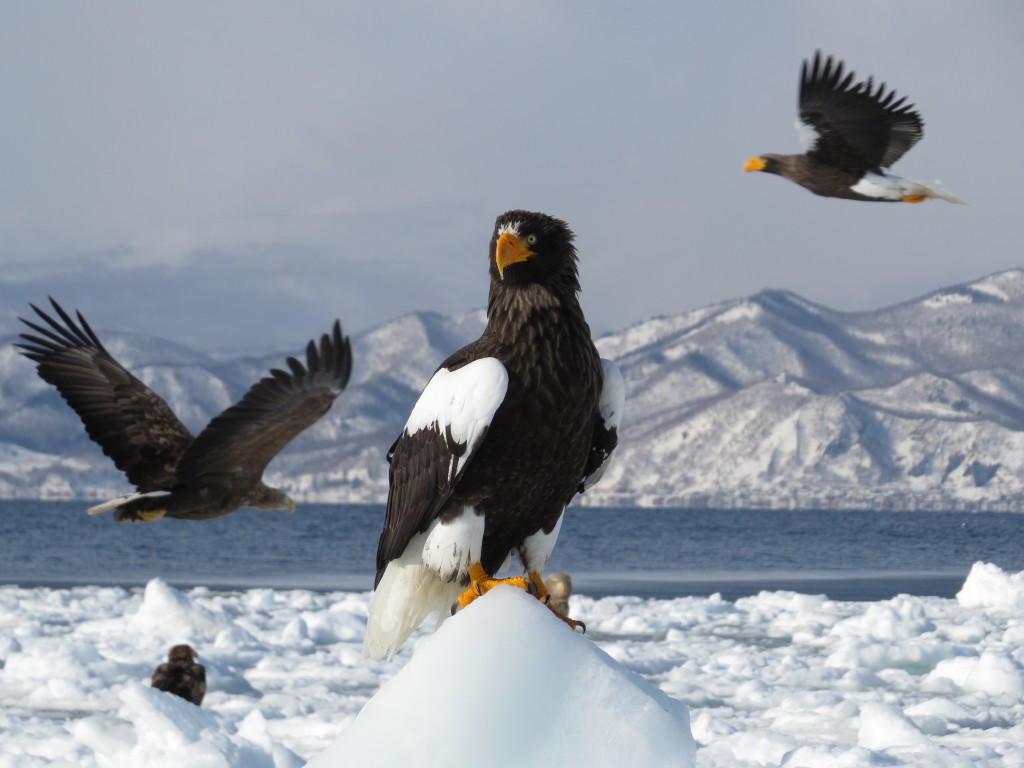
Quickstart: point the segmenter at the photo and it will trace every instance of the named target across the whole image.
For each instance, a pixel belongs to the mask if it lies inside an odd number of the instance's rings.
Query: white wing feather
[[[599,403],[599,411],[606,430],[618,429],[621,421],[625,400],[625,389],[624,380],[619,369],[612,361],[602,358],[601,361],[603,377],[603,385]],[[598,482],[602,477],[611,457],[611,452],[596,470],[583,479],[583,489],[587,490]]]
[[[422,429],[433,429],[444,436],[449,430],[453,440],[468,447],[461,456],[453,456],[448,478],[454,479],[478,447],[507,391],[508,375],[504,365],[495,358],[482,358],[454,371],[443,369],[437,371],[424,389],[414,407],[405,426],[405,433],[411,435]]]
[[[798,118],[795,123],[797,134],[806,153],[814,150],[820,137],[819,132],[812,126],[804,122]]]

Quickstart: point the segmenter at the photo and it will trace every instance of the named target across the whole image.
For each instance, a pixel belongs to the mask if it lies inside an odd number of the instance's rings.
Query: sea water
[[[651,597],[722,594],[729,601],[765,589],[786,589],[847,600],[881,600],[901,593],[952,597],[974,562],[981,560],[1013,572],[1024,570],[1024,515],[1009,513],[811,511],[570,507],[548,570],[570,572],[577,592],[590,595],[629,594]],[[300,504],[297,513],[245,510],[211,521],[160,520],[151,524],[115,524],[109,516],[86,516],[87,502],[0,501],[0,582],[25,586],[140,585],[157,576],[177,586],[254,587],[367,590],[372,589],[377,541],[385,513],[382,505]]]

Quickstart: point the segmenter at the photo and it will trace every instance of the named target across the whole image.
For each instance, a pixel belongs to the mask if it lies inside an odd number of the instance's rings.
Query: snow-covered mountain
[[[619,453],[601,484],[587,493],[582,503],[648,505],[1024,509],[1024,283],[1024,271],[1014,270],[936,291],[918,299],[871,312],[840,313],[778,289],[639,324],[598,340],[602,354],[617,361],[627,382],[627,402]],[[382,501],[386,496],[387,466],[384,456],[431,371],[449,353],[478,334],[485,319],[480,311],[453,318],[421,312],[386,323],[354,339],[354,380],[327,417],[302,436],[271,465],[267,480],[306,501]],[[85,435],[75,416],[7,342],[0,347],[0,497],[105,496],[129,487]],[[303,346],[267,355],[215,359],[155,338],[102,331],[109,350],[166,398],[190,428],[197,429],[287,354],[298,354]]]

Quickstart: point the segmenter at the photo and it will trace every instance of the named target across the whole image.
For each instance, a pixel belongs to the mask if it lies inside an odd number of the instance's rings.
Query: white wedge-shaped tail
[[[132,493],[117,497],[101,504],[92,507],[87,510],[87,514],[94,515],[100,514],[120,507],[130,502],[140,498],[153,498],[170,495],[171,491],[154,491],[145,493]]]

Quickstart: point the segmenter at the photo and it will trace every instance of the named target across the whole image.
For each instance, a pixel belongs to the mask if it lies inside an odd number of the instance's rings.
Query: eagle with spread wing
[[[812,62],[805,60],[802,66],[797,129],[805,149],[805,154],[781,155],[771,153],[748,159],[743,167],[746,172],[760,171],[781,175],[820,196],[869,201],[920,203],[929,198],[940,198],[956,204],[964,202],[935,184],[911,180],[887,173],[884,169],[897,161],[923,137],[923,121],[911,104],[881,83],[875,88],[871,77],[865,82],[855,82],[855,73],[844,74],[844,64],[817,51]]]
[[[31,304],[43,324],[18,318],[36,333],[21,333],[20,352],[36,363],[38,375],[56,388],[83,423],[89,436],[138,490],[93,507],[88,513],[97,514],[113,509],[115,520],[151,522],[164,516],[192,520],[215,519],[245,507],[267,510],[295,510],[291,497],[261,481],[265,467],[295,437],[325,415],[348,382],[351,370],[351,346],[336,320],[331,333],[307,344],[305,365],[293,357],[287,358],[288,371],[276,369],[251,387],[240,401],[220,413],[194,438],[163,399],[110,355],[79,311],[75,320],[51,297],[51,304],[59,320]]]
[[[430,612],[437,609],[443,619],[456,599],[463,607],[499,583],[519,586],[544,600],[547,594],[541,574],[555,543],[566,504],[598,480],[615,448],[624,399],[624,383],[616,365],[599,357],[578,300],[579,285],[574,235],[565,222],[541,213],[513,210],[497,217],[489,249],[490,286],[486,327],[481,337],[444,360],[428,382],[389,453],[390,485],[385,520],[378,547],[375,590],[371,600],[363,652],[374,657],[391,656]],[[528,575],[501,579],[494,576],[514,554]],[[562,616],[574,628],[580,624]]]

